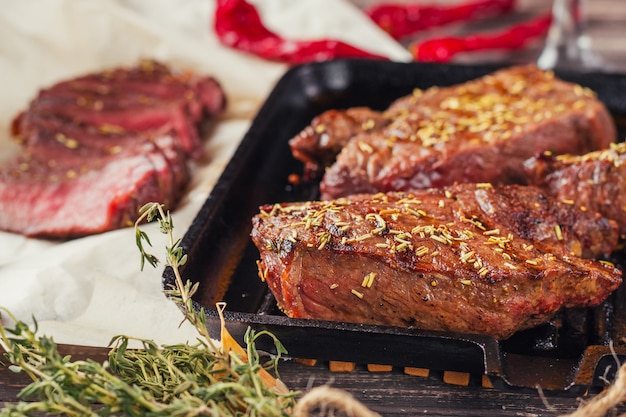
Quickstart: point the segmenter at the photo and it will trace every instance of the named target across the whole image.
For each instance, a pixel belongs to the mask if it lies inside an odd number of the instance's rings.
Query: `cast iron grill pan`
[[[501,343],[487,336],[435,332],[414,329],[288,318],[278,310],[274,298],[257,275],[256,260],[260,257],[249,237],[252,219],[261,204],[316,199],[318,195],[316,183],[295,187],[288,184],[288,175],[302,172],[302,164],[291,157],[287,142],[320,113],[328,109],[364,106],[382,110],[398,97],[409,94],[414,89],[457,84],[492,72],[500,67],[492,65],[470,66],[359,60],[337,60],[298,66],[289,70],[278,83],[258,113],[240,145],[182,240],[182,246],[189,258],[182,271],[184,278],[201,284],[193,299],[197,308],[206,308],[208,329],[218,338],[220,325],[215,305],[217,301],[227,302],[225,321],[230,332],[242,344],[247,327],[273,332],[286,347],[290,357],[424,368],[436,371],[456,371],[487,375],[494,386],[505,389],[542,387],[546,389],[578,392],[591,386],[601,386],[617,367],[616,359],[626,358],[626,319],[624,290],[620,288],[603,304],[597,308],[565,311],[548,324],[520,332]],[[615,117],[621,139],[626,135],[626,77],[618,74],[593,74],[557,73],[559,77],[592,88]],[[165,269],[162,282],[167,289],[174,281],[171,270]],[[272,342],[261,339],[257,348],[270,352],[274,350]]]

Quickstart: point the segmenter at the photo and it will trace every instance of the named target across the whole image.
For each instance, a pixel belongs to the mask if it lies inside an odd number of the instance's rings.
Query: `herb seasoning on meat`
[[[608,111],[589,89],[557,79],[552,72],[542,71],[533,66],[518,66],[504,69],[478,79],[450,87],[432,87],[398,99],[382,113],[352,108],[344,112],[332,110],[319,116],[290,142],[293,156],[305,162],[308,172],[322,172],[319,166],[328,166],[320,185],[322,199],[331,199],[355,193],[372,193],[444,186],[459,182],[526,183],[523,161],[547,150],[557,153],[580,154],[608,147],[616,138],[616,129]],[[360,119],[367,116],[372,121],[365,130]],[[334,150],[335,159],[329,155]]]
[[[515,332],[548,321],[560,308],[590,306],[601,303],[621,282],[621,272],[612,265],[585,258],[608,256],[618,243],[617,224],[590,212],[547,198],[539,188],[518,185],[498,186],[483,183],[459,185],[429,190],[356,195],[335,200],[266,205],[253,220],[252,238],[260,253],[259,272],[269,286],[282,310],[291,317],[387,325],[456,332],[486,334],[503,340]]]

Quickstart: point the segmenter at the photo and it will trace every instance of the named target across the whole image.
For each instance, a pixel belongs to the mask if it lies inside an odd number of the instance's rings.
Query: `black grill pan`
[[[366,60],[338,60],[297,66],[288,71],[278,83],[259,112],[218,182],[182,240],[182,246],[190,258],[182,271],[184,277],[201,284],[193,302],[207,310],[209,331],[218,337],[220,322],[214,305],[218,300],[227,302],[225,317],[228,329],[241,344],[246,328],[265,329],[277,335],[292,357],[424,368],[440,371],[455,371],[486,374],[496,387],[542,388],[575,392],[593,385],[602,385],[626,352],[626,297],[621,288],[600,307],[564,312],[548,324],[516,334],[508,340],[500,342],[485,336],[456,334],[401,328],[287,318],[277,308],[272,295],[257,276],[256,261],[260,256],[249,238],[252,218],[261,204],[305,200],[317,198],[317,184],[293,186],[287,181],[290,174],[301,174],[302,164],[291,157],[287,142],[317,115],[327,109],[366,106],[382,110],[398,97],[408,94],[414,89],[457,84],[493,72],[498,66],[473,66],[406,63]],[[560,77],[592,88],[605,103],[615,118],[621,139],[626,133],[626,77],[618,74],[592,74],[558,73]],[[173,271],[165,269],[162,282],[166,288],[173,283]],[[260,340],[259,349],[273,351],[273,343]]]

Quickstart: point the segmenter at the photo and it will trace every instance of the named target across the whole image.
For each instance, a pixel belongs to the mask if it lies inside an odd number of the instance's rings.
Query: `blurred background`
[[[583,41],[607,64],[602,66],[609,71],[626,72],[626,44],[624,40],[626,20],[626,1],[620,0],[555,0],[561,2],[561,7],[570,6],[577,7],[580,11],[580,28],[586,37]],[[553,8],[553,2],[549,0],[517,0],[514,11],[494,18],[483,19],[473,22],[461,22],[424,31],[401,41],[406,44],[425,40],[449,36],[461,37],[497,32],[541,16],[547,16]],[[544,45],[543,39],[538,39],[522,49],[513,51],[499,51],[477,52],[456,55],[454,62],[471,63],[500,61],[523,62],[532,62],[538,59]],[[383,3],[433,5],[458,5],[463,3],[456,0],[433,0],[427,1],[405,0],[352,0],[354,4],[364,9]]]

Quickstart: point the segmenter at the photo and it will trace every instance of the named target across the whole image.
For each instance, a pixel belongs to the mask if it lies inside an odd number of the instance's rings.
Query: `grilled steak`
[[[592,306],[601,302],[621,284],[621,272],[610,264],[582,258],[607,255],[617,245],[617,228],[614,222],[546,197],[538,188],[518,185],[461,184],[445,188],[371,195],[355,195],[344,199],[264,206],[254,218],[251,236],[260,253],[259,274],[267,283],[282,310],[290,317],[387,325],[443,331],[485,334],[503,340],[517,331],[548,321],[560,308]]]
[[[593,152],[581,156],[567,155],[555,155],[551,153],[546,153],[528,160],[525,165],[530,183],[537,185],[556,198],[567,203],[572,204],[584,210],[595,211],[608,218],[616,221],[622,236],[626,235],[626,143],[622,142],[618,144],[612,144],[609,148]]]
[[[337,155],[350,139],[360,133],[377,130],[390,123],[391,119],[384,114],[365,107],[358,107],[345,110],[329,110],[314,118],[310,125],[288,142],[293,155],[297,159],[305,163],[305,179],[309,180],[317,177],[324,167],[331,165]]]
[[[343,129],[335,134],[330,123],[323,132],[330,143],[337,142],[345,143],[335,161],[325,172],[320,187],[322,200],[358,193],[371,193],[445,186],[458,182],[526,183],[523,165],[525,160],[547,150],[557,153],[581,154],[606,147],[617,138],[612,118],[603,104],[587,89],[555,78],[553,73],[542,71],[533,66],[522,66],[504,69],[487,76],[456,86],[415,91],[412,95],[398,99],[381,116],[390,120],[387,124],[374,120],[363,124],[382,126],[367,133],[355,128],[355,135],[345,141]],[[322,164],[329,159],[326,154],[318,163]],[[321,130],[320,126],[312,126],[309,130]],[[303,153],[296,150],[294,154],[298,157]],[[309,149],[307,155],[316,154]]]
[[[136,67],[114,69],[61,82],[40,92],[27,109],[14,119],[11,130],[22,146],[21,152],[0,169],[0,229],[32,236],[54,238],[69,238],[107,231],[131,224],[136,217],[138,208],[150,201],[160,201],[172,209],[179,199],[189,179],[188,160],[201,154],[200,126],[221,110],[225,103],[223,91],[217,82],[209,77],[200,77],[187,73],[174,73],[165,66],[153,61],[144,61]]]

